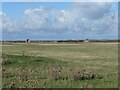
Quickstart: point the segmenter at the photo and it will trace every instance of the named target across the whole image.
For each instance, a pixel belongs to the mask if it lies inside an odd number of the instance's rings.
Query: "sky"
[[[118,3],[116,2],[3,2],[2,5],[2,12],[0,9],[0,19],[2,19],[2,39],[5,40],[23,40],[29,38],[29,39],[38,40],[63,40],[74,39],[72,40],[79,39],[117,39],[118,37],[118,21],[117,23],[118,18],[117,13],[118,15]]]

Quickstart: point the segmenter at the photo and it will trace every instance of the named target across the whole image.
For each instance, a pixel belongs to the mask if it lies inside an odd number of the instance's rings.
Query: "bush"
[[[70,70],[69,78],[72,80],[87,80],[94,79],[95,78],[95,74],[89,71],[81,70],[72,70],[71,72]]]

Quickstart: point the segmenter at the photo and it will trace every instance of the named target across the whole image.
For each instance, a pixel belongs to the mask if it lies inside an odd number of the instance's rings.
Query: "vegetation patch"
[[[53,46],[41,45],[37,43],[35,45],[33,44],[19,44],[18,46],[17,42],[13,47],[8,45],[7,47],[3,45],[3,51],[1,52],[5,53],[2,56],[2,73],[3,77],[2,82],[3,88],[55,88],[59,87],[68,88],[112,88],[117,87],[118,81],[117,74],[118,76],[117,69],[118,71],[117,60],[118,62],[117,53],[117,45],[99,44],[86,43],[77,45],[55,45]],[[37,54],[33,52],[31,52],[36,50]],[[90,56],[86,58],[84,56]]]
[[[2,54],[2,65],[9,65],[13,63],[14,63],[11,58],[9,58],[6,54]]]

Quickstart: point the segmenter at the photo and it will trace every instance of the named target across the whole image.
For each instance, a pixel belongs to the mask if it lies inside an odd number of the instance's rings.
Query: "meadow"
[[[2,46],[2,75],[3,73],[2,80],[2,84],[3,88],[117,88],[118,86],[118,44],[116,43],[80,43],[76,44],[74,43],[70,44],[66,43],[62,44],[50,44],[44,43],[46,44],[38,43],[4,43],[0,46]]]

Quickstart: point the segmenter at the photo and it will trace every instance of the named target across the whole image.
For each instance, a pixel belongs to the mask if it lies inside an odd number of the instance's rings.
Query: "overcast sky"
[[[51,39],[97,39],[117,39],[118,37],[118,24],[117,22],[118,18],[117,13],[118,15],[118,9],[117,2],[75,2],[77,3],[69,2],[46,2],[48,3],[42,2],[30,2],[32,3],[24,2],[19,3],[11,2],[2,3],[2,10],[0,13],[0,18],[2,18],[2,32],[3,40],[21,40],[29,38],[31,39],[35,39],[39,40],[44,39],[50,40]]]

